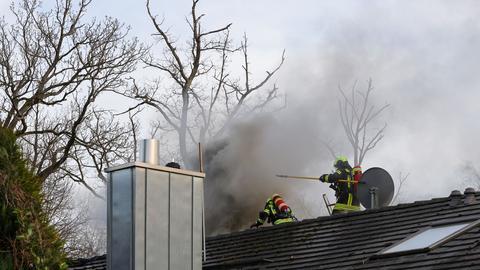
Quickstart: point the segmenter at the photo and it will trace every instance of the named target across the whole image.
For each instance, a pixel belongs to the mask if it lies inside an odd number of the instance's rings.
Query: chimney
[[[474,188],[470,187],[469,187],[465,189],[464,193],[465,197],[464,202],[466,204],[471,204],[476,203],[476,192]]]
[[[202,252],[204,240],[203,190],[204,173],[168,167],[159,166],[159,143],[155,140],[142,140],[140,144],[139,162],[130,163],[106,169],[108,174],[107,197],[108,212],[107,217],[107,264],[109,270],[135,270],[177,269],[194,270],[202,268]]]
[[[140,141],[139,146],[139,155],[138,159],[140,162],[147,163],[153,165],[159,165],[159,160],[160,160],[159,156],[160,152],[159,145],[159,141],[155,139],[144,139]]]
[[[453,190],[450,195],[449,197],[450,199],[450,206],[457,206],[461,204],[462,202],[462,193],[458,190]]]

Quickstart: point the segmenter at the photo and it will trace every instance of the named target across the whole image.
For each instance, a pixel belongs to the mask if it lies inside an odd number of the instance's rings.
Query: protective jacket
[[[259,216],[255,225],[256,226],[263,225],[266,221],[275,225],[291,222],[295,221],[296,219],[293,214],[291,209],[284,203],[282,197],[274,197],[268,199],[263,210],[259,214]],[[283,205],[287,206],[281,211],[278,206],[283,209]]]
[[[327,183],[330,183],[330,187],[335,191],[335,195],[337,199],[333,211],[334,214],[343,212],[358,211],[360,210],[360,207],[357,190],[357,184],[353,184],[353,170],[351,166],[346,162],[339,162],[336,166],[336,171],[331,174],[325,174],[320,177],[320,181]]]

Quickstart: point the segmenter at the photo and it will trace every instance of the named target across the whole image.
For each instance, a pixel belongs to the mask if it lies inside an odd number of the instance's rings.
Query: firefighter
[[[282,197],[278,194],[273,194],[271,198],[268,199],[265,205],[264,210],[259,213],[259,216],[256,222],[250,226],[250,228],[257,227],[257,228],[265,223],[266,221],[275,225],[297,221],[296,217],[293,215],[292,211],[288,205],[284,201]]]
[[[361,169],[359,167],[355,167],[355,171],[349,164],[347,158],[343,156],[340,156],[335,159],[334,164],[336,171],[331,174],[325,174],[319,177],[319,181],[326,183],[330,183],[330,187],[335,191],[335,195],[337,200],[333,209],[332,214],[346,213],[353,211],[360,211],[360,205],[358,197],[357,188],[358,183],[354,183],[354,174],[359,172],[356,171]]]

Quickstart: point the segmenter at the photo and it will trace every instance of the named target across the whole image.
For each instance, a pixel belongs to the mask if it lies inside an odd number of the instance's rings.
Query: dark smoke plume
[[[275,174],[289,172],[302,173],[318,153],[313,150],[315,146],[305,137],[295,136],[293,132],[288,132],[285,126],[278,122],[271,116],[261,116],[246,122],[238,123],[233,127],[225,138],[208,146],[205,153],[206,173],[205,192],[206,226],[208,235],[236,231],[247,228],[251,224],[255,222],[259,211],[263,209],[266,200],[274,193],[281,193],[297,215],[303,216],[309,210],[305,208],[317,208],[313,212],[321,213],[322,205],[307,206],[304,196],[305,188],[314,186],[318,189],[321,185],[320,183],[292,182],[275,177]],[[312,139],[314,134],[301,132]],[[304,154],[310,152],[311,156]],[[322,196],[319,191],[318,197]],[[291,128],[295,131],[299,129]]]

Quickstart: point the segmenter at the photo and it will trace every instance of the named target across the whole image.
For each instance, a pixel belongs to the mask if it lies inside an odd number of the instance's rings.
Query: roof
[[[71,262],[68,269],[83,270],[105,270],[107,269],[106,260],[106,255],[101,255],[103,256],[98,256],[87,259],[79,259]]]
[[[380,269],[480,269],[480,228],[475,227],[432,250],[421,252],[388,257],[375,257],[374,255],[384,248],[396,243],[429,226],[450,223],[458,223],[480,219],[480,193],[476,193],[477,201],[468,203],[463,202],[465,196],[453,194],[449,197],[429,200],[340,215],[321,217],[300,222],[267,227],[211,237],[207,238],[207,260],[203,265],[203,269]],[[69,269],[105,269],[105,257],[101,263],[98,258],[91,264],[101,268],[92,268],[86,264]]]

